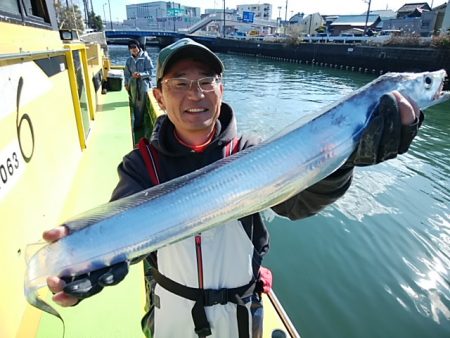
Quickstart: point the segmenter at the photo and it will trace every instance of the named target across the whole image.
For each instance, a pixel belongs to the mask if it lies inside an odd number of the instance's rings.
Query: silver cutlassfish
[[[192,173],[120,200],[100,206],[66,222],[71,231],[70,235],[56,242],[44,246],[31,257],[28,263],[24,284],[26,297],[30,304],[59,317],[58,312],[38,297],[38,290],[46,285],[46,277],[51,276],[75,276],[116,263],[138,257],[185,238],[231,220],[240,218],[273,206],[314,184],[332,173],[343,164],[355,149],[365,128],[371,119],[372,112],[383,94],[396,90],[411,97],[422,109],[450,98],[450,92],[443,92],[443,84],[446,74],[444,70],[434,72],[414,73],[387,73],[337,102],[316,113],[309,121],[300,120],[295,124],[267,141]]]

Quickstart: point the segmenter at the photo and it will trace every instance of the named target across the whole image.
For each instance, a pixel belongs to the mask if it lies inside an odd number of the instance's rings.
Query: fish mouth
[[[434,96],[433,95],[433,100],[437,101],[438,102],[443,102],[449,99],[450,99],[450,91],[445,90],[449,85],[449,78],[447,75],[441,82],[439,87]]]
[[[450,99],[450,91],[443,90],[444,88],[444,84],[442,83],[439,89],[436,93],[433,98],[436,102],[437,103],[441,103],[446,101]]]
[[[444,102],[450,99],[450,91],[441,91],[438,95],[437,101],[441,103],[442,102]]]
[[[444,93],[444,86],[445,78],[441,83],[433,98],[435,100],[439,100],[440,98]]]
[[[449,76],[446,76],[443,81],[442,83],[442,87],[441,90],[446,89],[450,89]]]

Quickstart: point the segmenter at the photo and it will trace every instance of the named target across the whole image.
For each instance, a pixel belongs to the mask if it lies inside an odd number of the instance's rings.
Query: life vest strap
[[[238,137],[236,137],[226,144],[225,149],[225,157],[228,157],[238,152],[239,150],[239,145],[240,141]]]
[[[159,164],[159,157],[157,151],[146,138],[142,138],[138,143],[138,148],[143,158],[152,183],[155,186],[161,183],[160,182],[158,172],[160,171]]]
[[[172,293],[195,302],[194,306],[191,311],[195,327],[195,332],[201,337],[212,335],[210,325],[206,316],[205,307],[220,304],[224,305],[230,302],[237,305],[237,320],[238,324],[239,338],[249,338],[249,324],[248,311],[245,305],[244,298],[248,302],[253,294],[255,289],[255,280],[250,281],[248,284],[235,288],[211,289],[202,289],[189,287],[178,283],[160,273],[158,270],[152,267],[151,272],[154,279],[160,286]]]
[[[229,302],[233,303],[237,305],[237,317],[239,338],[249,338],[249,316],[245,303],[251,300],[251,297],[255,291],[256,282],[253,280],[246,285],[236,288],[214,290],[216,289],[205,289],[193,288],[182,285],[160,274],[158,270],[151,266],[151,273],[155,281],[163,288],[181,297],[196,301],[191,311],[196,333],[199,337],[205,337],[212,334],[210,325],[207,319],[205,310],[205,306],[211,306],[219,304],[225,305]],[[160,169],[159,156],[158,152],[146,138],[142,138],[138,144],[138,148],[143,158],[152,183],[155,186],[161,183],[158,173]],[[225,145],[225,158],[239,151],[239,138],[236,137]]]

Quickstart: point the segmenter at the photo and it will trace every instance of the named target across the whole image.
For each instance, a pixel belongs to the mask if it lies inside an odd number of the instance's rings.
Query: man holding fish
[[[261,321],[256,320],[262,313],[259,284],[261,263],[269,247],[269,236],[260,214],[256,213],[224,224],[166,246],[144,258],[147,269],[148,311],[142,322],[143,331],[156,337],[262,337]],[[258,143],[253,137],[237,135],[235,115],[231,107],[222,101],[224,89],[222,79],[224,68],[220,59],[206,47],[186,38],[162,49],[158,57],[157,72],[157,87],[153,89],[154,96],[166,114],[160,117],[150,140],[140,142],[138,147],[125,156],[118,168],[120,180],[112,195],[114,201],[192,172]],[[372,165],[394,157],[407,151],[423,119],[423,115],[415,103],[395,91],[381,97],[372,121],[367,127],[356,150],[343,166],[324,179],[272,208],[278,214],[295,220],[315,214],[342,196],[350,186],[355,165]],[[104,286],[117,284],[127,275],[129,262],[124,262],[67,280],[54,276],[47,279],[48,286],[54,294],[53,300],[62,306],[74,306],[81,300],[100,292]],[[67,227],[59,227],[45,232],[43,236],[49,243],[70,234]]]

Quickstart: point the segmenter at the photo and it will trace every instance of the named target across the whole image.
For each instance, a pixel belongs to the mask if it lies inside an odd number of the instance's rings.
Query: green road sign
[[[179,8],[171,8],[167,10],[167,15],[170,16],[179,16],[183,14],[184,14],[184,10]]]

